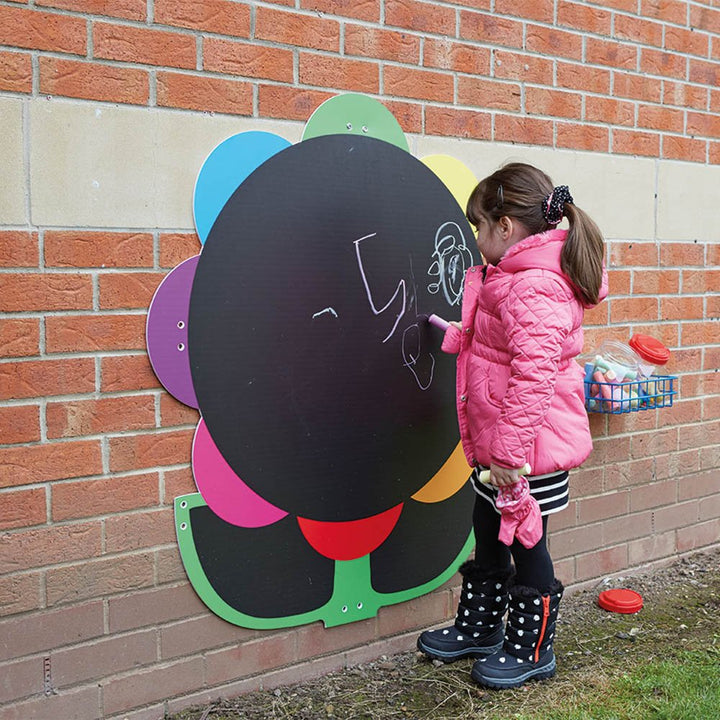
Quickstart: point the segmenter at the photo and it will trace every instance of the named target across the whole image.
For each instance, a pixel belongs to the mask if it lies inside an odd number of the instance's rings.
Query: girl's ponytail
[[[569,230],[561,254],[561,268],[572,281],[576,287],[582,300],[591,305],[597,304],[602,283],[604,251],[604,241],[601,232],[596,224],[586,213],[571,202],[567,202],[564,206],[564,214],[569,223]]]

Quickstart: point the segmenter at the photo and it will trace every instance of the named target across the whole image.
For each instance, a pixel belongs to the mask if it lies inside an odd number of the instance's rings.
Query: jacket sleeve
[[[544,421],[554,393],[563,344],[572,329],[575,300],[570,289],[559,280],[543,276],[522,274],[513,283],[501,311],[502,320],[507,334],[508,348],[511,358],[509,380],[491,442],[490,452],[493,462],[504,467],[520,467],[526,462],[536,436]]]
[[[446,329],[441,348],[442,351],[449,354],[456,354],[460,351],[461,337],[461,333],[459,329],[453,325],[449,325]]]

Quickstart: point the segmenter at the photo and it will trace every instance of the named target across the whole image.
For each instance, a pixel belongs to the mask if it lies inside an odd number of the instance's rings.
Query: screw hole
[[[187,529],[187,523],[183,522],[180,526],[180,529],[184,531],[185,530]]]
[[[342,607],[342,611],[343,613],[347,613],[348,612],[348,608],[346,605]]]
[[[180,320],[179,322],[178,320],[177,326],[179,329],[183,329],[185,326],[185,325],[184,321]]]
[[[346,125],[347,130],[352,130],[352,123],[348,122]]]
[[[178,350],[182,352],[183,350],[184,352],[185,347],[184,343],[179,343],[177,347]]]

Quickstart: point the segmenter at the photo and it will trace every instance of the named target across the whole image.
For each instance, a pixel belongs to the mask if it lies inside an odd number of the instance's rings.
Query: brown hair
[[[504,215],[520,222],[531,235],[544,232],[555,227],[545,219],[543,208],[554,188],[553,182],[547,174],[531,165],[522,163],[509,163],[479,183],[469,197],[466,212],[467,219],[475,226],[482,215],[494,224]],[[604,240],[599,228],[587,214],[571,202],[565,202],[564,213],[569,222],[569,230],[561,254],[561,269],[572,281],[580,298],[589,304],[597,303],[602,282],[604,249]]]

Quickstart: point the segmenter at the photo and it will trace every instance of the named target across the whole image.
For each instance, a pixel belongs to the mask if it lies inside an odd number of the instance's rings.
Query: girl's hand
[[[490,483],[497,487],[509,486],[515,484],[519,479],[518,469],[512,468],[505,468],[491,463],[490,470]]]
[[[462,326],[460,322],[456,321],[449,321],[449,324],[453,326],[457,329],[461,331],[462,330]]]

